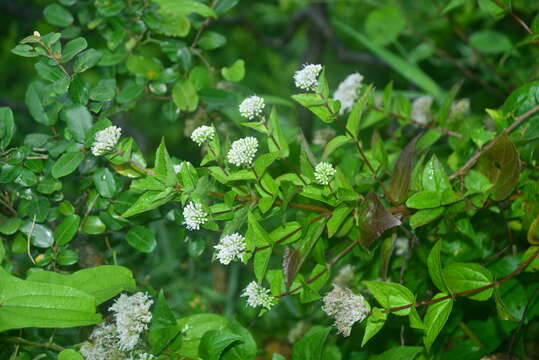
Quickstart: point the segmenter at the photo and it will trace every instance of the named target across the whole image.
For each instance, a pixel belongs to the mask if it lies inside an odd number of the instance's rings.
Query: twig
[[[501,279],[492,283],[485,285],[481,287],[460,292],[453,293],[442,297],[425,301],[421,301],[400,306],[396,307],[389,308],[384,310],[384,312],[393,312],[413,307],[417,307],[436,303],[453,298],[457,297],[462,296],[472,295],[489,289],[499,285],[511,279],[517,275],[533,261],[539,254],[539,249],[523,262],[512,272]]]
[[[489,150],[501,137],[510,133],[516,128],[523,122],[534,114],[539,111],[539,105],[537,105],[524,114],[517,117],[513,123],[506,128],[497,136],[493,139],[486,145],[482,148],[478,149],[470,159],[459,169],[456,172],[449,176],[450,180],[463,175],[472,167],[473,167],[480,157],[483,154]]]
[[[517,15],[510,8],[509,12],[510,16],[530,35],[534,35],[534,33],[528,25]],[[505,10],[507,8],[506,7],[503,3],[498,0],[492,0],[490,1],[494,3],[500,8]],[[534,45],[539,45],[539,40],[534,40]]]
[[[65,350],[66,349],[61,346],[53,343],[40,343],[28,340],[21,337],[5,337],[7,338],[3,338],[8,342],[27,345],[32,346],[47,348],[58,352]]]
[[[27,241],[27,254],[29,258],[35,266],[36,263],[32,256],[31,251],[31,237],[32,237],[35,226],[36,220],[36,215],[34,215],[31,228],[28,234]]]

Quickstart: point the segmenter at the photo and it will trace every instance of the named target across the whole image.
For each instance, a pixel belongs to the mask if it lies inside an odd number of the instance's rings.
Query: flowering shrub
[[[262,89],[242,89],[246,63],[240,58],[218,68],[214,63],[227,39],[209,27],[234,11],[238,1],[150,0],[98,0],[94,2],[63,0],[45,6],[44,19],[60,30],[26,36],[11,50],[14,55],[33,59],[38,79],[28,84],[24,102],[33,126],[22,126],[17,109],[0,107],[0,263],[0,358],[13,359],[227,359],[475,359],[502,352],[525,357],[537,339],[539,246],[539,222],[537,146],[539,138],[539,81],[523,81],[488,109],[458,97],[462,81],[445,91],[410,58],[405,60],[385,48],[403,32],[397,7],[375,9],[365,22],[368,37],[338,20],[333,26],[368,49],[422,92],[399,89],[391,82],[377,91],[374,76],[352,72],[333,84],[331,66],[307,63],[294,68],[286,79],[297,92],[288,99],[281,93],[262,95]],[[537,18],[530,29],[505,1],[484,1],[478,6],[466,1],[448,1],[444,13],[480,11],[524,26],[531,34],[514,47],[503,48],[504,34],[489,30],[463,41],[487,69],[494,65],[485,56],[503,53],[505,62],[537,45]],[[156,148],[128,125],[129,115],[146,106],[156,109],[159,117],[188,129],[177,150],[167,145],[165,132]],[[311,126],[296,127],[291,104],[297,104]],[[151,131],[159,132],[159,118],[145,117]],[[184,278],[180,286],[170,286],[174,277]],[[94,43],[87,40],[93,32],[100,36]],[[381,31],[379,17],[388,31]]]

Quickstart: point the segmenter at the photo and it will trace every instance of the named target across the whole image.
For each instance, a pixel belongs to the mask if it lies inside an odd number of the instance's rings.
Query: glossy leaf
[[[154,233],[147,228],[142,226],[135,226],[127,233],[126,238],[128,244],[139,251],[144,253],[148,253],[152,252],[155,248],[157,243],[155,238]]]

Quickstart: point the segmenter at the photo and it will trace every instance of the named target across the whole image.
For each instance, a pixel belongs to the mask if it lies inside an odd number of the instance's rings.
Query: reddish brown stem
[[[464,296],[471,295],[484,291],[499,285],[511,279],[515,276],[519,274],[525,268],[539,255],[539,248],[527,259],[523,262],[512,272],[501,279],[490,284],[477,288],[455,293],[438,298],[425,301],[421,301],[397,307],[385,309],[385,312],[393,312],[405,309],[412,307],[417,307],[437,303],[449,299],[460,296]]]

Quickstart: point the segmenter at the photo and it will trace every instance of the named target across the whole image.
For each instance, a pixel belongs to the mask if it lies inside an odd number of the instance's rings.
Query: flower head
[[[38,31],[34,31],[33,34],[33,36],[37,37],[41,37],[41,35]]]
[[[335,319],[334,326],[336,326],[339,332],[345,336],[349,336],[353,323],[360,322],[366,318],[369,312],[369,307],[363,296],[354,294],[350,289],[334,284],[334,289],[323,298],[323,303],[322,310]]]
[[[112,152],[115,148],[120,138],[121,134],[121,128],[114,126],[110,126],[100,131],[95,134],[95,139],[91,149],[92,153],[96,156],[100,156]]]
[[[199,146],[200,146],[205,143],[210,141],[214,139],[215,133],[215,128],[212,126],[208,126],[204,125],[197,128],[193,131],[191,135],[191,139]]]
[[[330,182],[334,177],[336,173],[336,171],[330,163],[326,162],[321,162],[315,167],[315,171],[314,176],[317,183],[321,185],[328,185]]]
[[[218,245],[214,246],[217,251],[216,256],[222,264],[227,265],[232,261],[236,259],[241,261],[243,257],[246,247],[245,237],[244,237],[237,233],[234,233],[229,235],[224,236],[220,241]]]
[[[409,249],[410,242],[408,238],[402,237],[397,237],[396,241],[395,242],[395,255],[400,256],[401,256],[407,253]]]
[[[466,98],[465,99],[461,99],[456,101],[451,105],[449,117],[453,119],[462,117],[468,113],[470,109],[470,100]]]
[[[316,90],[318,83],[318,78],[322,69],[322,65],[318,64],[305,64],[302,69],[295,72],[294,76],[295,86],[303,90],[312,91]]]
[[[201,225],[205,224],[208,220],[207,218],[208,214],[203,210],[202,205],[198,202],[190,202],[184,207],[183,211],[184,223],[188,230],[199,230]]]
[[[421,124],[427,124],[429,121],[429,115],[431,106],[433,102],[433,98],[430,96],[423,96],[415,99],[412,105],[412,112],[411,117],[414,122]]]
[[[244,290],[241,296],[243,297],[247,297],[247,303],[252,307],[262,306],[269,310],[272,306],[274,302],[274,298],[270,295],[270,290],[265,288],[258,284],[253,280]]]
[[[258,140],[253,137],[246,137],[235,141],[232,143],[231,148],[227,155],[228,162],[233,164],[237,166],[241,166],[243,165],[247,166],[252,164],[258,148]]]
[[[345,80],[339,84],[339,85],[333,96],[333,100],[339,100],[341,104],[340,113],[341,115],[348,111],[353,107],[357,100],[359,93],[358,91],[362,85],[363,77],[362,75],[358,73],[348,75]]]
[[[119,349],[126,351],[132,350],[138,343],[140,338],[140,334],[147,329],[152,317],[150,310],[153,301],[148,295],[141,292],[138,292],[133,295],[129,296],[122,294],[109,309],[113,312],[117,330]]]
[[[100,324],[94,328],[89,338],[90,341],[85,342],[80,348],[80,352],[86,360],[97,360],[108,359],[121,358],[122,352],[118,347],[118,339],[116,326],[112,324]]]
[[[244,100],[239,106],[240,115],[250,120],[252,120],[261,116],[263,112],[265,105],[264,99],[260,97],[256,96],[250,96]]]

